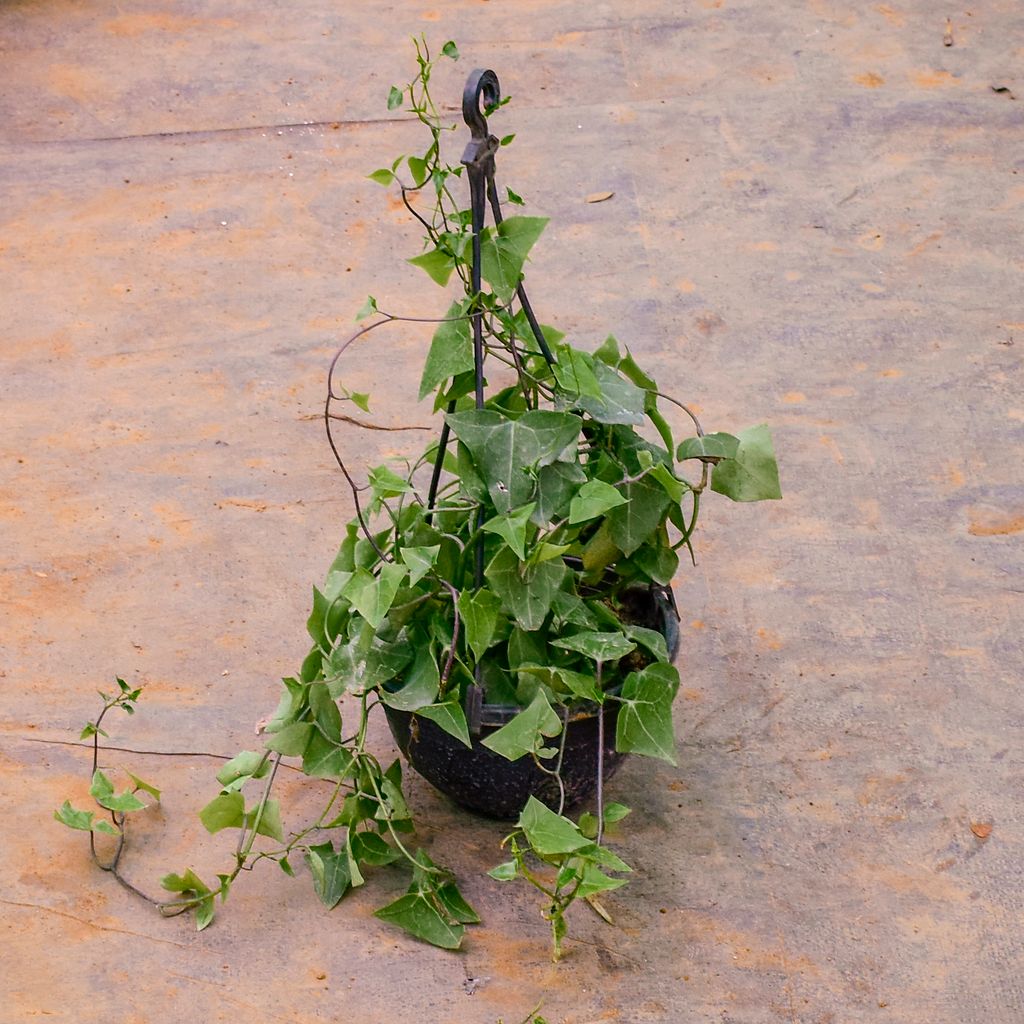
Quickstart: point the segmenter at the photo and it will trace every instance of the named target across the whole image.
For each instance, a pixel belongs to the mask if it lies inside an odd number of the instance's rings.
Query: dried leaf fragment
[[[608,200],[613,197],[615,193],[611,191],[603,191],[589,194],[585,198],[585,202],[590,203],[598,203]]]
[[[983,822],[972,822],[970,826],[972,833],[980,840],[984,841],[988,839],[991,834],[993,827],[991,823]]]

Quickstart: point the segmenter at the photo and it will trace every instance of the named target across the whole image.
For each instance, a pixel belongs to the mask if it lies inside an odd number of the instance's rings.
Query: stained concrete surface
[[[538,1002],[548,1022],[1012,1023],[1022,1019],[1021,535],[1024,531],[1021,252],[1024,17],[1010,0],[942,11],[929,2],[498,2],[316,4],[7,2],[0,5],[0,279],[3,283],[0,470],[3,886],[0,1020],[185,1021],[520,1022]],[[503,828],[460,813],[416,779],[409,789],[428,849],[456,869],[485,920],[455,956],[409,940],[369,915],[401,882],[384,872],[327,914],[307,884],[269,868],[241,881],[212,929],[161,919],[90,866],[81,842],[49,817],[64,797],[83,798],[88,754],[73,738],[115,672],[146,686],[140,714],[114,725],[107,763],[128,765],[165,787],[164,806],[139,825],[125,867],[147,889],[167,870],[219,871],[229,852],[195,822],[219,761],[244,746],[303,652],[306,608],[351,509],[317,423],[327,359],[368,292],[393,311],[439,315],[445,298],[401,258],[418,251],[412,219],[364,174],[420,142],[414,127],[382,108],[388,85],[409,77],[412,33],[459,40],[464,59],[438,79],[438,96],[454,105],[471,66],[492,65],[515,102],[500,116],[517,141],[500,155],[499,176],[552,221],[529,268],[535,306],[579,343],[593,345],[614,330],[716,429],[772,424],[786,500],[757,508],[707,502],[695,568],[676,582],[683,619],[678,769],[634,760],[615,781],[614,795],[637,808],[618,849],[637,869],[627,893],[608,898],[615,927],[575,912],[570,957],[555,967],[532,895],[487,880]],[[347,376],[389,424],[429,422],[410,402],[427,330],[403,328],[353,354]],[[418,446],[421,434],[346,435],[363,463]],[[285,778],[286,825],[304,821],[319,787]],[[394,747],[380,727],[373,741],[383,757]]]

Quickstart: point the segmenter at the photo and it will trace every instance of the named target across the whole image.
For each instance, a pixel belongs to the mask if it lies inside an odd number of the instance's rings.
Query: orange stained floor
[[[0,2],[0,624],[2,853],[0,1019],[149,1024],[192,1021],[519,1024],[538,1003],[548,1024],[1015,1024],[1024,1018],[1021,633],[1024,403],[1021,217],[1024,206],[1024,14],[1013,0],[942,9],[923,0],[887,4],[741,0],[602,2],[286,3]],[[412,34],[457,39],[464,58],[437,78],[437,97],[454,110],[470,67],[493,66],[514,102],[499,116],[516,141],[499,155],[498,176],[550,220],[527,277],[541,317],[591,348],[612,330],[715,430],[768,422],[776,435],[785,500],[756,507],[706,501],[697,562],[675,585],[683,617],[678,769],[633,759],[610,788],[636,810],[616,849],[637,869],[629,888],[606,899],[615,926],[576,910],[567,960],[554,966],[533,896],[487,879],[504,827],[459,812],[417,779],[409,791],[430,854],[454,866],[485,921],[453,955],[410,940],[370,915],[403,882],[385,870],[328,914],[307,884],[269,867],[241,880],[211,929],[160,918],[90,866],[81,840],[50,817],[61,800],[86,796],[88,755],[75,736],[115,673],[146,687],[138,716],[114,722],[108,765],[126,764],[164,787],[164,804],[137,828],[125,871],[148,890],[166,870],[223,871],[226,840],[205,835],[194,814],[216,791],[217,757],[242,749],[303,654],[306,608],[352,510],[318,422],[327,360],[369,292],[387,309],[438,317],[448,301],[406,258],[419,250],[413,219],[365,174],[423,143],[412,124],[384,108],[389,85],[409,78]],[[346,378],[389,424],[430,422],[412,400],[429,328],[403,328],[353,354]],[[361,466],[420,444],[418,434],[345,435]],[[290,776],[282,785],[287,826],[315,805],[318,785]],[[379,724],[373,740],[383,759],[394,747]]]

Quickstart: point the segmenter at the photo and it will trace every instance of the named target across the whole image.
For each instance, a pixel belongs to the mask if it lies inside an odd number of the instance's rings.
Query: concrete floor
[[[1024,530],[1021,211],[1024,204],[1024,16],[1015,0],[944,10],[924,0],[888,4],[741,0],[601,2],[285,3],[8,1],[0,5],[0,276],[3,286],[0,464],[3,891],[0,1019],[132,1022],[520,1022],[538,1002],[550,1024],[617,1022],[1015,1024],[1024,1018],[1021,535]],[[769,421],[777,439],[785,501],[751,508],[709,500],[698,541],[699,566],[676,583],[684,624],[679,769],[634,759],[615,781],[614,794],[638,809],[619,849],[638,869],[626,896],[609,898],[615,927],[577,911],[570,957],[555,967],[532,895],[487,880],[502,828],[457,811],[416,779],[409,788],[431,852],[455,867],[486,922],[454,956],[407,939],[369,914],[400,881],[384,872],[328,915],[307,885],[269,868],[241,881],[212,929],[161,919],[91,867],[81,841],[49,817],[62,798],[84,796],[88,752],[72,741],[115,672],[146,687],[139,716],[114,723],[109,760],[163,784],[165,805],[138,827],[126,870],[150,890],[167,869],[222,870],[227,841],[205,835],[194,815],[215,791],[216,758],[252,744],[253,727],[301,656],[310,585],[321,577],[351,509],[317,422],[327,359],[369,291],[394,311],[440,316],[446,299],[402,258],[419,250],[410,217],[364,175],[419,142],[410,125],[383,109],[388,85],[409,77],[412,33],[458,40],[465,58],[438,81],[439,96],[456,105],[466,72],[492,65],[514,99],[501,121],[518,139],[500,155],[499,176],[551,220],[528,277],[536,308],[585,346],[614,330],[717,430]],[[354,354],[348,372],[388,422],[427,422],[410,404],[427,332],[402,329]],[[347,436],[366,462],[405,448],[414,434]],[[303,822],[317,786],[285,779],[286,825]]]

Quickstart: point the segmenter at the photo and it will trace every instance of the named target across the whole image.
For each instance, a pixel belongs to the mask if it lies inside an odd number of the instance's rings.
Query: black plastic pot
[[[484,747],[480,741],[510,721],[522,709],[514,706],[483,704],[480,735],[474,737],[472,750],[428,719],[385,706],[386,715],[395,740],[410,765],[433,786],[467,809],[497,819],[515,819],[531,795],[557,810],[562,795],[556,778],[541,771],[529,756],[512,762]],[[565,745],[561,773],[567,808],[591,796],[597,785],[598,719],[595,707],[591,705],[572,710],[565,731]],[[665,637],[671,660],[678,654],[679,630],[675,611],[666,593],[641,591],[642,599],[650,602],[648,621],[654,622]],[[614,774],[626,756],[614,750],[618,702],[605,703],[603,775],[606,781]]]

